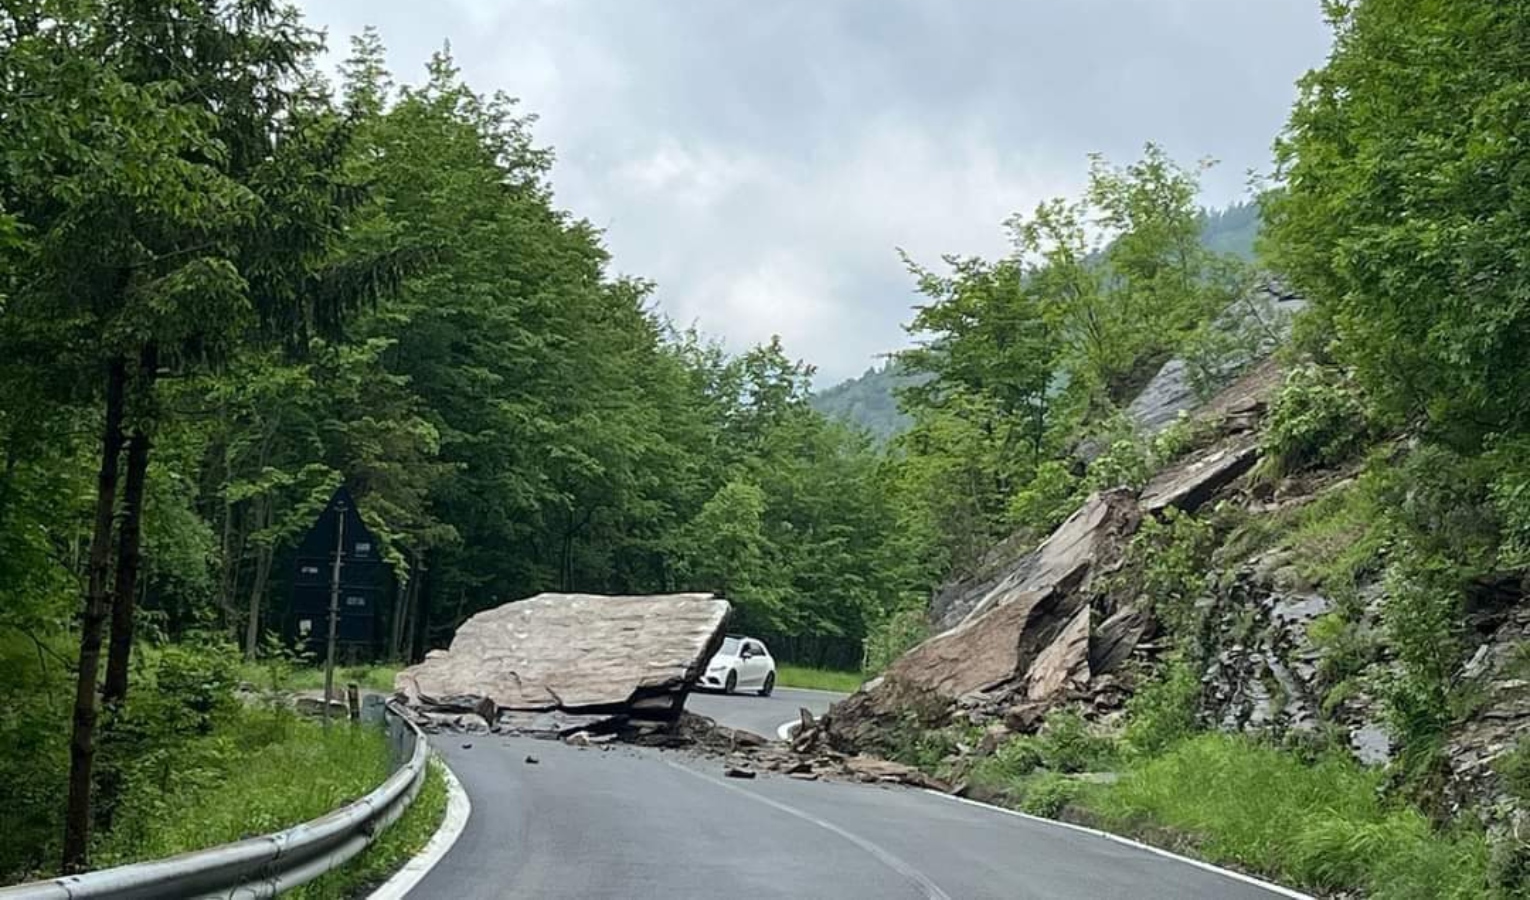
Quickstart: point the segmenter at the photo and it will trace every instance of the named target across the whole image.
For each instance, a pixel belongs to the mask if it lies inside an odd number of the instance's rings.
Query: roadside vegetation
[[[831,670],[788,664],[779,664],[777,668],[777,684],[782,687],[818,690],[842,693],[853,693],[869,677],[862,673]]]
[[[385,664],[363,664],[336,667],[334,675],[335,689],[343,695],[345,685],[354,683],[364,690],[391,694],[394,687],[394,677],[402,666]],[[296,691],[322,690],[324,683],[323,668],[310,665],[292,665],[274,673],[282,689]],[[240,679],[261,689],[267,689],[272,685],[273,671],[269,662],[245,662],[239,669]]]
[[[812,409],[812,368],[775,339],[736,354],[655,312],[650,283],[613,274],[598,229],[557,206],[531,113],[470,86],[444,51],[410,84],[396,82],[377,33],[357,35],[335,85],[320,80],[321,36],[267,0],[135,4],[17,0],[0,11],[0,732],[1,880],[78,870],[282,827],[365,793],[387,765],[373,733],[317,727],[234,689],[315,688],[323,677],[286,645],[285,589],[296,543],[337,485],[350,487],[401,587],[378,656],[415,659],[474,612],[541,591],[720,591],[738,607],[737,629],[800,646],[779,683],[842,691],[883,667],[924,638],[930,586],[976,568],[999,541],[1041,539],[1096,489],[1142,486],[1158,468],[1209,440],[1190,420],[1144,439],[1124,410],[1168,359],[1179,359],[1201,399],[1286,332],[1259,286],[1271,274],[1309,300],[1280,356],[1287,374],[1270,408],[1246,504],[1146,520],[1103,589],[1143,598],[1163,629],[1163,657],[1138,679],[1123,721],[1100,724],[1084,709],[1054,711],[1040,732],[985,749],[975,729],[909,730],[900,759],[967,779],[1024,810],[1089,819],[1317,890],[1386,897],[1527,896],[1530,854],[1512,828],[1530,805],[1530,747],[1506,750],[1493,770],[1507,791],[1480,832],[1447,794],[1449,740],[1491,701],[1485,681],[1463,671],[1483,603],[1523,603],[1530,558],[1530,176],[1525,53],[1530,7],[1491,0],[1327,2],[1335,50],[1302,84],[1257,211],[1265,225],[1256,264],[1207,240],[1198,165],[1182,165],[1153,143],[1128,163],[1091,158],[1084,192],[1012,215],[1004,257],[904,261],[921,299],[897,362],[900,433],[883,446]],[[1335,601],[1309,632],[1320,651],[1324,717],[1360,694],[1376,698],[1397,753],[1380,772],[1349,762],[1331,729],[1257,739],[1209,733],[1200,686],[1220,641],[1203,616],[1227,571],[1270,550],[1285,554],[1294,581]],[[434,799],[388,843],[400,854],[426,834]],[[390,664],[343,670],[337,680],[390,689]],[[334,884],[386,869],[385,850]]]

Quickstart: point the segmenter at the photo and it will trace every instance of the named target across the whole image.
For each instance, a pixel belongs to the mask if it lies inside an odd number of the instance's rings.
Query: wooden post
[[[344,535],[346,504],[341,502],[336,504],[337,526],[337,539],[332,570],[332,575],[324,682],[323,724],[328,728],[330,717],[330,705],[334,698],[334,666],[335,662],[342,562],[344,546]]]
[[[350,720],[354,722],[360,720],[361,707],[359,685],[355,683],[347,683],[346,688],[347,706]]]

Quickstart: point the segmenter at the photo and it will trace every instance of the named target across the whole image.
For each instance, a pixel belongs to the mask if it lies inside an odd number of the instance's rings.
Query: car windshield
[[[741,643],[740,639],[735,637],[726,637],[717,655],[718,656],[734,656],[738,655],[740,649]]]

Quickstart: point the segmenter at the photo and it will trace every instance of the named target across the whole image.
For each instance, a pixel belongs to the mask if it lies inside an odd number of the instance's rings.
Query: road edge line
[[[1313,896],[1252,876],[1166,850],[1117,834],[1072,823],[1041,817],[979,801],[953,795],[929,788],[921,788],[924,792],[944,799],[1017,817],[1034,823],[1053,826],[1105,839],[1141,850],[1251,885],[1294,900],[1318,900]]]
[[[433,752],[433,761],[440,765],[448,796],[447,807],[441,824],[424,847],[390,878],[367,896],[367,900],[402,900],[440,861],[453,847],[463,832],[472,812],[472,804],[462,784],[441,755]]]
[[[830,691],[830,690],[798,687],[794,687],[778,683],[774,686],[779,690],[784,690],[822,694],[837,697],[841,699],[845,699],[857,692]]]

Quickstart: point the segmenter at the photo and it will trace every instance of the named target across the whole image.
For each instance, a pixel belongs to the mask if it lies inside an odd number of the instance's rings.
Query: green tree
[[[1436,437],[1473,452],[1489,433],[1530,429],[1530,309],[1524,301],[1530,276],[1522,251],[1530,207],[1523,143],[1530,138],[1530,92],[1522,68],[1530,15],[1521,5],[1475,0],[1445,4],[1402,0],[1327,3],[1336,41],[1327,64],[1306,77],[1289,125],[1276,146],[1278,187],[1264,201],[1273,261],[1311,301],[1342,362],[1352,365],[1368,393],[1393,414],[1423,423]]]

